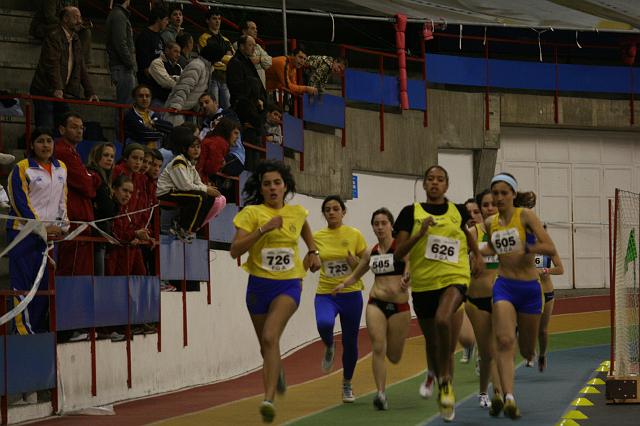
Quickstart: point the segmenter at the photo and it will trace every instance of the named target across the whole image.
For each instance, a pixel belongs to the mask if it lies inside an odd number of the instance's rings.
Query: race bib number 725
[[[294,250],[290,248],[266,248],[261,251],[262,268],[274,272],[288,271],[294,268]]]
[[[346,260],[334,260],[332,261],[327,261],[323,262],[323,267],[325,275],[330,278],[333,278],[350,275],[352,271],[349,265]]]

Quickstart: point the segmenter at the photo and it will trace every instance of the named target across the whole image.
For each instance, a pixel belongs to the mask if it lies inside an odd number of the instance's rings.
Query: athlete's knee
[[[497,335],[496,338],[496,345],[498,350],[501,351],[506,351],[511,349],[515,343],[515,339],[514,336],[504,334],[502,335]]]
[[[452,317],[443,312],[437,312],[435,318],[435,322],[437,329],[441,330],[444,329],[449,329],[451,326]]]
[[[263,354],[271,350],[275,347],[278,347],[279,343],[278,341],[278,337],[275,333],[271,333],[265,330],[263,333],[260,341],[261,351]]]

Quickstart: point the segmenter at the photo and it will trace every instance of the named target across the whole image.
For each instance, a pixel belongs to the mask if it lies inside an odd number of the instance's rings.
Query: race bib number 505
[[[266,248],[261,251],[262,264],[262,268],[274,272],[288,271],[294,268],[294,250],[290,248]]]
[[[492,242],[496,252],[499,254],[506,254],[514,252],[521,248],[521,243],[518,232],[516,228],[512,228],[505,230],[497,231],[492,234]]]
[[[441,236],[430,235],[428,238],[426,247],[425,258],[440,261],[451,263],[458,263],[460,248],[460,241],[456,239],[453,239]]]

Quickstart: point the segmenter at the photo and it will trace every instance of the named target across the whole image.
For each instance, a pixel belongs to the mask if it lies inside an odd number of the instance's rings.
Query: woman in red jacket
[[[238,123],[227,118],[222,118],[215,127],[203,140],[201,146],[201,153],[196,168],[201,177],[204,182],[216,182],[215,175],[224,168],[231,170],[231,162],[238,161],[237,157],[229,154],[230,147],[235,145],[240,133],[240,127]]]
[[[106,257],[106,275],[116,275],[120,276],[135,275],[145,275],[146,271],[139,243],[149,238],[139,237],[135,222],[129,214],[129,205],[134,189],[134,185],[131,178],[125,175],[120,175],[112,182],[113,196],[113,202],[119,206],[118,216],[113,221],[112,231],[114,237],[120,241],[122,245],[113,245],[108,249]]]

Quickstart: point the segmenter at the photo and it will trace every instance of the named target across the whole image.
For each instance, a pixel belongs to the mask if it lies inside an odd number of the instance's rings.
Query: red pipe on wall
[[[400,96],[400,105],[402,110],[409,110],[409,104],[407,88],[406,54],[405,49],[405,35],[407,20],[406,16],[401,14],[395,14],[396,23],[394,25],[396,33],[396,44],[399,66],[399,80],[400,88],[399,92]]]

